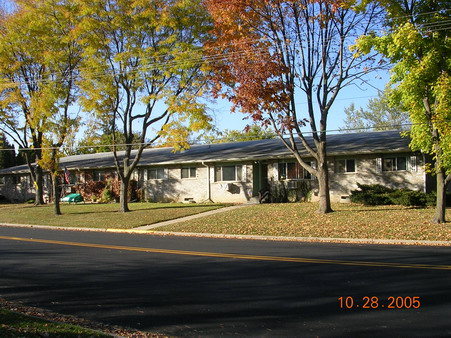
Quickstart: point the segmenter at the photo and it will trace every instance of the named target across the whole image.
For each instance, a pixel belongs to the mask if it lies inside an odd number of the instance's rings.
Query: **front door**
[[[259,191],[265,188],[268,188],[268,165],[264,163],[258,162],[257,162],[253,164],[253,196],[259,196]]]

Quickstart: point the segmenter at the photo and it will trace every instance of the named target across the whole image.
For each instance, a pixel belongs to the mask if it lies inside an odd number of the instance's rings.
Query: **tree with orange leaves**
[[[365,56],[354,54],[348,48],[354,44],[357,37],[377,28],[376,18],[380,10],[374,3],[366,6],[355,0],[231,0],[225,1],[205,0],[205,4],[214,21],[214,37],[206,47],[214,61],[213,68],[214,94],[230,99],[234,109],[239,109],[266,126],[272,126],[284,144],[306,170],[317,177],[319,188],[319,213],[331,212],[326,144],[327,140],[327,122],[330,110],[340,92],[343,88],[354,84],[366,74],[379,66],[374,54]],[[314,160],[308,163],[300,156],[303,147]],[[306,110],[299,110],[296,104],[300,99],[307,102]],[[308,142],[306,136],[311,134],[313,142]],[[300,128],[310,126],[309,133]]]

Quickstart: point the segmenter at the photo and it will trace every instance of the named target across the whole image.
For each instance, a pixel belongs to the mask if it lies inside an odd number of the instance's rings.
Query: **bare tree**
[[[317,177],[319,184],[319,213],[327,213],[332,211],[330,201],[327,156],[327,123],[330,110],[342,89],[355,83],[360,78],[373,70],[374,55],[361,56],[353,53],[350,49],[357,37],[370,31],[376,26],[375,19],[379,13],[377,5],[370,5],[364,8],[357,8],[357,1],[321,1],[235,0],[224,2],[205,0],[215,22],[216,37],[209,47],[212,53],[226,52],[225,61],[216,63],[216,74],[217,90],[224,89],[223,94],[231,100],[234,106],[250,114],[255,121],[260,121],[266,125],[272,125],[282,141],[304,168]],[[310,165],[301,156],[302,147],[315,161],[317,165]],[[307,109],[299,109],[296,103],[301,100],[307,102]],[[305,126],[310,126],[310,131],[306,132],[301,129]],[[308,143],[306,136],[312,136],[313,143]]]

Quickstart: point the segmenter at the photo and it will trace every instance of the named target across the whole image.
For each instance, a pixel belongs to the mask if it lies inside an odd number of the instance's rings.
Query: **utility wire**
[[[149,143],[133,143],[129,144],[106,144],[90,145],[73,147],[63,146],[59,148],[50,147],[32,148],[20,148],[17,150],[22,151],[46,150],[63,149],[71,150],[74,149],[85,149],[107,147],[115,147],[117,148],[129,146],[149,146]],[[343,133],[349,131],[353,131],[372,130],[377,128],[390,129],[395,130],[404,127],[412,126],[417,125],[423,125],[426,123],[402,123],[404,124],[383,125],[377,126],[373,126],[350,128],[331,129],[323,132],[329,133],[333,133],[338,132]],[[188,140],[188,144],[192,145],[203,144],[206,142],[226,140],[229,138],[224,137],[223,138],[219,138],[200,140]],[[310,131],[303,131],[302,134],[313,134],[316,132]],[[0,147],[0,151],[15,151],[15,149],[1,149]],[[281,136],[289,136],[289,133],[285,133]],[[159,146],[155,146],[151,148],[163,148]],[[78,154],[81,155],[86,155],[84,154]]]
[[[101,70],[97,70],[90,68],[87,71],[84,69],[79,70],[79,74],[59,80],[61,81],[76,80],[82,79],[80,74],[86,74],[86,77],[94,79],[131,74],[142,71],[151,71],[175,66],[188,63],[212,63],[220,61],[226,61],[231,58],[244,56],[250,52],[246,50],[246,51],[221,52],[217,54],[209,55],[203,55],[193,58],[188,58],[180,61],[168,60],[161,62],[151,62],[148,64],[141,64],[135,67],[131,65],[130,69],[120,69],[108,67]],[[7,81],[0,79],[0,83],[14,85],[29,84],[36,85],[40,83],[49,83],[53,80],[39,79],[24,81]],[[238,41],[238,44],[245,44],[265,42],[265,40],[250,38]],[[271,49],[266,46],[261,47],[256,47],[252,49],[253,54],[257,52],[267,53],[271,53]],[[323,45],[327,45],[335,38],[332,36],[321,44]],[[57,76],[55,72],[41,75],[48,77],[53,77]],[[231,43],[230,48],[237,47],[232,44]],[[140,60],[139,62],[146,61],[146,58]]]
[[[200,65],[204,63],[210,64],[223,61],[227,61],[231,59],[246,57],[250,50],[239,50],[237,51],[220,53],[209,55],[202,55],[192,58],[188,58],[181,60],[168,60],[161,62],[151,62],[147,64],[142,64],[147,60],[151,60],[151,58],[142,58],[139,66],[132,66],[128,68],[120,69],[107,67],[103,70],[97,70],[90,68],[88,72],[84,68],[77,70],[76,74],[68,77],[60,76],[62,79],[56,81],[47,78],[58,78],[58,72],[40,74],[40,79],[28,80],[25,81],[21,79],[16,81],[10,80],[0,79],[0,84],[7,86],[13,86],[47,84],[55,82],[76,81],[86,79],[95,79],[110,78],[120,76],[124,76],[146,71],[150,72],[158,70],[163,71],[170,68],[186,64],[193,64]],[[420,25],[417,29],[429,32],[439,31],[451,29],[451,19],[432,23]],[[259,53],[264,54],[273,53],[275,52],[266,46],[261,47],[256,47],[251,50],[252,53]],[[243,45],[253,43],[266,42],[263,40],[253,39],[249,38],[248,40],[242,40],[238,42]],[[333,39],[332,37],[322,44],[328,45]],[[229,48],[236,48],[232,44]]]
[[[451,11],[451,8],[447,8],[447,9],[438,10],[434,11],[426,12],[415,14],[408,14],[400,16],[389,17],[389,19],[398,19],[407,18],[418,17],[426,15],[440,14],[444,14],[442,13],[445,12]]]
[[[243,56],[249,52],[247,51],[235,51],[233,52],[220,53],[211,55],[201,55],[194,58],[188,58],[180,61],[172,60],[168,60],[161,62],[151,62],[148,64],[141,64],[135,67],[131,66],[130,69],[120,69],[105,67],[108,69],[98,70],[93,72],[91,68],[79,70],[79,73],[85,74],[86,74],[88,78],[95,78],[111,77],[113,72],[113,76],[122,76],[142,71],[152,71],[176,66],[189,63],[195,63],[199,64],[204,63],[211,63],[228,60],[230,58]],[[420,29],[427,28],[432,31],[435,28],[442,30],[451,29],[451,19],[445,19],[445,20],[422,24]],[[49,83],[53,80],[41,79],[22,81],[6,81],[0,78],[0,83],[6,85],[10,84],[12,85],[29,84],[36,85],[40,83]],[[242,44],[258,42],[265,42],[264,40],[248,38],[237,42]],[[432,11],[434,12],[421,13],[417,15],[409,15],[397,17],[398,18],[426,15],[430,15],[436,13],[441,13],[441,11]],[[269,52],[267,45],[263,47],[257,47],[252,50],[254,52]],[[81,79],[80,74],[78,74],[71,77],[66,77],[59,81],[77,80]],[[41,76],[50,77],[57,77],[57,72],[44,74]],[[328,44],[333,39],[332,37],[323,43]],[[149,60],[145,58],[140,60],[140,62]],[[231,43],[231,48],[235,47]],[[444,10],[449,11],[450,9]]]

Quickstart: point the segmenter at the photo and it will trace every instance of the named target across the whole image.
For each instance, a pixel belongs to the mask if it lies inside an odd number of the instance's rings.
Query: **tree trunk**
[[[60,194],[58,180],[58,176],[53,174],[52,175],[52,188],[53,196],[54,210],[54,214],[57,215],[62,215],[60,208]]]
[[[123,212],[128,212],[130,211],[128,207],[128,190],[130,179],[129,177],[125,176],[124,176],[121,181],[120,190],[120,211]]]
[[[319,207],[317,213],[324,214],[328,213],[333,212],[331,205],[330,199],[329,180],[329,176],[327,160],[326,149],[326,143],[324,139],[319,145],[318,153],[318,157],[319,161],[317,171],[318,169],[319,197]]]
[[[35,200],[34,205],[40,205],[44,204],[43,193],[43,172],[42,168],[38,165],[35,167],[33,167],[32,163],[29,156],[25,153],[25,157],[27,165],[30,171],[30,175],[33,185],[35,189]]]
[[[35,177],[36,179],[34,183],[35,183],[35,205],[42,205],[44,204],[43,191],[43,172],[42,167],[38,166],[35,169]]]
[[[438,170],[437,175],[437,190],[436,207],[434,216],[433,221],[433,223],[437,223],[437,224],[446,222],[445,214],[446,210],[446,176],[444,170]]]
[[[323,214],[329,213],[333,211],[330,200],[329,181],[328,167],[326,161],[322,166],[318,168],[319,172],[318,180],[319,186],[319,207],[317,211],[318,213]]]

